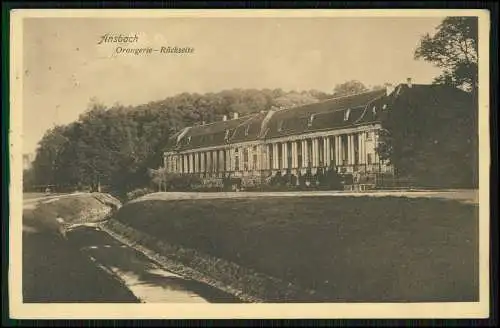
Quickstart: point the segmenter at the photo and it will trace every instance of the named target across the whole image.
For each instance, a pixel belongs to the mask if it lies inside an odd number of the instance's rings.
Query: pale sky
[[[336,84],[355,79],[369,86],[390,82],[395,84],[403,82],[410,76],[415,83],[429,83],[441,72],[429,63],[413,60],[413,53],[421,36],[428,32],[433,32],[442,19],[434,17],[420,18],[346,18],[321,18],[128,18],[29,18],[24,21],[23,58],[23,153],[34,152],[38,142],[48,128],[56,124],[66,124],[75,120],[87,108],[90,98],[95,97],[109,106],[118,101],[124,105],[135,105],[163,99],[184,92],[196,93],[214,92],[235,88],[281,88],[286,91],[316,89],[331,93]],[[172,46],[195,48],[193,54],[178,55],[153,53],[149,55],[115,54],[116,44],[96,44],[105,33],[114,34],[137,35],[139,41],[128,46],[158,48]]]

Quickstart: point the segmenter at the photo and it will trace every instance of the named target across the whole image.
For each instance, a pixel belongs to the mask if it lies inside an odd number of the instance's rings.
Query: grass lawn
[[[478,301],[478,207],[448,200],[389,197],[273,197],[269,198],[179,200],[175,201],[145,200],[127,204],[118,211],[116,218],[122,222],[166,241],[195,249],[288,281],[329,294],[332,301],[357,301],[361,302],[390,301]]]

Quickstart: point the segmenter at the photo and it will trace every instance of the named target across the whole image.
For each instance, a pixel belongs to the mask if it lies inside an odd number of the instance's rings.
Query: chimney
[[[395,89],[393,85],[391,84],[387,84],[386,87],[386,96],[389,96],[394,90]]]
[[[233,115],[233,119],[238,119],[238,112],[234,112]]]
[[[223,119],[221,120],[226,121],[227,121],[227,115],[223,115]]]
[[[412,78],[407,78],[407,85],[410,89],[412,86]]]

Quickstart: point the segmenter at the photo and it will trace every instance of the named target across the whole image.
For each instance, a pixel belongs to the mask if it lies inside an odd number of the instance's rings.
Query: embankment
[[[396,197],[276,197],[162,200],[157,197],[147,197],[125,204],[104,227],[130,244],[135,244],[151,257],[170,266],[172,270],[213,285],[249,301],[286,302],[403,302],[478,301],[478,271],[478,206],[451,200]]]
[[[111,213],[111,207],[102,199],[109,200],[109,196],[96,196],[100,199],[95,198],[96,194],[81,194],[52,199],[48,202],[41,202],[23,210],[23,253],[22,276],[23,300],[28,303],[65,302],[114,302],[138,302],[137,298],[114,277],[98,269],[92,261],[70,245],[62,236],[56,218],[60,217],[69,223],[97,222],[106,218]]]

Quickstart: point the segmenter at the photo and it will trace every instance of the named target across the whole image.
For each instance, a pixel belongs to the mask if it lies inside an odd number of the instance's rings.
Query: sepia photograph
[[[11,12],[11,118],[10,257],[9,282],[11,315],[21,318],[240,318],[489,317],[489,12],[469,10],[16,10]]]

